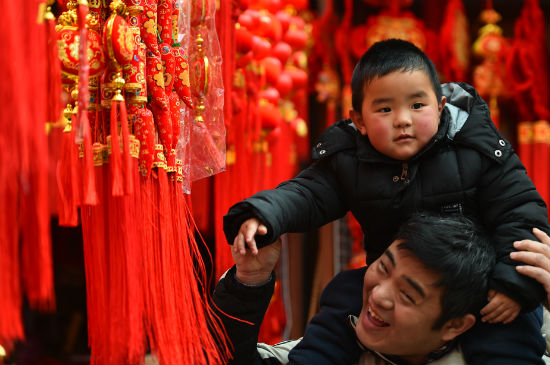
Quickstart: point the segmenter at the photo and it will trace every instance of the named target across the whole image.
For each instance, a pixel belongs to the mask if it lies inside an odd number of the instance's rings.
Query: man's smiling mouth
[[[367,311],[367,315],[370,321],[374,324],[378,326],[383,327],[389,326],[390,325],[386,322],[376,314],[375,314],[369,306]]]

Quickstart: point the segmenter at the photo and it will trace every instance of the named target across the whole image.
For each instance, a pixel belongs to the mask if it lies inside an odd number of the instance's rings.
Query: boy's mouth
[[[410,135],[406,134],[402,134],[393,140],[396,142],[403,141],[409,140],[414,138]]]

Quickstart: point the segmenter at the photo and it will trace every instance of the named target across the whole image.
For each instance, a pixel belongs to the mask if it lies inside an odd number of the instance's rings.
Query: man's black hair
[[[376,78],[384,76],[395,71],[410,72],[419,70],[426,72],[432,84],[438,103],[441,103],[442,92],[436,69],[429,57],[412,43],[398,39],[388,39],[374,44],[364,53],[356,65],[353,73],[351,82],[352,94],[352,103],[353,109],[360,114],[364,97],[365,87],[367,85]]]
[[[398,249],[406,249],[419,259],[427,268],[439,274],[439,281],[434,285],[443,287],[441,302],[442,313],[433,325],[433,329],[439,329],[450,319],[461,317],[467,314],[474,314],[477,318],[480,311],[487,301],[489,277],[496,261],[496,254],[488,239],[481,229],[469,219],[461,216],[441,216],[424,213],[417,213],[401,226],[395,238],[404,241],[398,245]]]

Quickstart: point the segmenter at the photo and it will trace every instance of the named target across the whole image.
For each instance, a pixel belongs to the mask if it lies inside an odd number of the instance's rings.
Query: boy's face
[[[441,114],[445,101],[445,97],[439,104],[428,75],[423,71],[417,70],[410,72],[396,71],[375,79],[365,86],[363,103],[361,112],[350,110],[351,118],[362,135],[368,135],[371,142],[375,149],[385,155],[398,160],[408,160],[420,151],[431,139],[437,132]]]
[[[439,275],[425,267],[418,258],[408,251],[397,247],[400,241],[396,239],[381,257],[369,266],[365,274],[363,292],[363,306],[356,327],[356,334],[361,343],[370,349],[389,355],[396,355],[411,363],[423,363],[427,355],[469,328],[475,321],[474,315],[467,315],[461,319],[450,320],[439,329],[432,328],[441,313],[441,299],[443,288],[433,285],[438,281]]]

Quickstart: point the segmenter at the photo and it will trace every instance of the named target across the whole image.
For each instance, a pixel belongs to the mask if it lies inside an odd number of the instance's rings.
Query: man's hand
[[[550,237],[542,231],[534,227],[533,234],[541,241],[525,240],[514,242],[514,247],[520,251],[510,253],[511,259],[525,263],[527,265],[522,265],[516,266],[516,270],[520,273],[535,279],[543,285],[548,294],[544,303],[543,304],[550,310],[549,306],[550,286]]]
[[[233,250],[240,253],[242,255],[246,255],[246,246],[249,247],[253,255],[256,255],[258,252],[257,246],[254,237],[256,234],[263,235],[267,234],[267,227],[263,224],[256,218],[250,218],[242,223],[237,235],[234,240],[233,246]]]
[[[246,285],[257,285],[265,283],[270,277],[272,271],[280,255],[281,249],[281,242],[280,237],[277,241],[258,250],[256,254],[253,254],[252,250],[247,251],[243,256],[234,244],[231,249],[232,255],[236,265],[236,276],[237,280]]]
[[[501,322],[505,324],[512,322],[516,318],[522,308],[518,303],[509,297],[503,294],[491,289],[488,297],[489,303],[481,310],[482,318],[481,318],[483,322],[493,323],[497,323]]]

